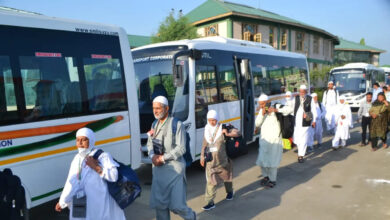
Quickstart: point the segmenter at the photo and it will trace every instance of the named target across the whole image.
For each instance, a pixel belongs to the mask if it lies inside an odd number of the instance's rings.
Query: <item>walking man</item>
[[[368,144],[366,141],[366,140],[370,141],[371,138],[370,133],[371,126],[370,124],[372,119],[369,113],[369,111],[372,105],[372,94],[373,93],[369,92],[366,94],[366,98],[360,103],[360,106],[358,112],[358,122],[361,121],[362,133],[362,140],[360,146],[364,146]],[[369,132],[368,139],[367,137],[367,127]]]
[[[315,121],[316,126],[309,129],[311,130],[310,141],[309,146],[313,147],[314,145],[314,141],[317,141],[317,148],[319,148],[321,146],[322,142],[323,130],[322,123],[322,119],[324,119],[326,112],[325,107],[321,104],[323,103],[318,102],[318,95],[315,93],[311,94],[311,98],[312,97],[315,104],[316,109],[317,113],[317,116],[314,121]]]
[[[185,130],[181,122],[178,122],[175,135],[173,134],[172,123],[174,118],[169,116],[169,108],[167,98],[163,96],[158,96],[153,101],[153,113],[157,121],[148,134],[149,138],[147,144],[149,156],[152,160],[153,165],[152,172],[153,176],[150,199],[150,204],[151,208],[156,209],[156,216],[157,220],[170,220],[170,211],[181,216],[184,220],[191,220],[196,219],[196,214],[186,205],[186,179],[185,172],[186,164],[183,156],[186,150],[185,144],[186,140]]]
[[[317,125],[313,119],[317,118],[317,113],[314,102],[311,97],[312,96],[307,95],[307,88],[305,85],[301,85],[299,91],[299,96],[296,96],[294,102],[294,111],[295,123],[293,139],[294,143],[297,145],[298,151],[298,162],[303,164],[304,160],[303,157],[305,156],[310,134],[309,128],[311,126],[315,127]]]
[[[352,128],[353,126],[352,116],[351,109],[349,105],[345,103],[345,98],[344,96],[340,96],[340,102],[336,109],[337,114],[336,115],[336,130],[335,135],[332,141],[332,146],[333,150],[337,150],[340,146],[344,147],[346,146],[346,142],[350,137],[349,128]]]
[[[322,103],[325,107],[326,111],[325,119],[327,127],[327,131],[331,133],[334,133],[334,129],[336,125],[335,121],[335,117],[336,111],[335,113],[335,108],[339,101],[339,94],[337,90],[335,90],[333,81],[329,81],[327,90],[323,93],[323,96]]]

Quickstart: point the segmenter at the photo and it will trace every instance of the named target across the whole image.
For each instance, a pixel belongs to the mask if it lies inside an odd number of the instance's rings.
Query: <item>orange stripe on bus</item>
[[[53,155],[67,152],[71,151],[76,150],[76,146],[70,146],[72,147],[67,147],[59,149],[33,154],[14,158],[0,161],[0,166],[19,162],[49,156]],[[97,141],[95,145],[97,145],[96,146],[114,142],[129,139],[131,138],[130,134],[125,136],[117,137],[109,139]]]
[[[19,138],[31,137],[33,136],[46,135],[60,133],[75,131],[76,130],[86,126],[86,125],[96,121],[95,119],[95,121],[91,121],[79,123],[70,124],[53,126],[44,127],[28,129],[18,130],[12,131],[0,132],[0,140]],[[115,122],[117,122],[123,119],[123,116],[117,116]]]

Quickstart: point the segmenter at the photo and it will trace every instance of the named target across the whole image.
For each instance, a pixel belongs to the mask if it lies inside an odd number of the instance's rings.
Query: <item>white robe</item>
[[[77,154],[72,161],[67,179],[59,201],[61,208],[68,207],[70,210],[69,219],[74,220],[72,219],[78,220],[82,219],[91,220],[119,220],[126,219],[123,210],[119,207],[114,199],[109,194],[106,181],[110,181],[113,182],[117,180],[118,176],[118,172],[116,168],[120,166],[113,160],[110,154],[103,152],[98,159],[103,171],[101,175],[86,165],[85,161]],[[72,198],[80,189],[84,189],[87,199],[87,211],[86,218],[72,218]],[[79,181],[78,175],[80,162],[81,164],[81,180]],[[88,155],[93,155],[97,149],[95,149]]]
[[[298,156],[305,156],[306,152],[306,149],[308,145],[310,132],[310,126],[304,127],[303,126],[303,119],[304,109],[300,106],[297,111],[295,117],[295,124],[293,138],[294,143],[297,145],[298,151]],[[317,113],[315,104],[312,98],[311,105],[311,110],[313,117],[313,119],[317,118]],[[294,100],[294,107],[295,105],[295,98]]]
[[[322,103],[325,107],[326,111],[325,119],[327,127],[327,130],[330,130],[335,128],[336,124],[335,108],[339,102],[339,96],[338,91],[334,90],[328,90],[328,92],[325,91],[323,94],[323,98]],[[337,97],[336,95],[337,93]]]
[[[334,143],[339,140],[346,140],[350,138],[350,134],[349,129],[353,127],[352,115],[351,110],[349,105],[344,103],[345,104],[339,104],[336,109],[337,112],[336,117],[336,123],[337,123],[335,136],[333,140],[334,140]],[[343,120],[341,117],[342,115],[346,116]],[[337,145],[337,144],[334,144],[334,146]]]
[[[256,127],[260,127],[259,151],[258,156],[256,163],[258,166],[265,167],[272,167],[274,168],[279,166],[282,156],[283,149],[282,138],[279,122],[274,112],[267,116],[267,114],[263,116],[261,108],[257,117],[256,118],[255,123]],[[287,106],[280,108],[277,106],[279,112],[284,115],[288,115],[293,111],[291,107]]]
[[[324,106],[322,106],[322,110],[321,111],[320,105],[323,105],[320,103],[315,103],[317,112],[317,117],[315,120],[316,124],[315,128],[311,127],[310,128],[310,140],[308,146],[312,146],[314,145],[314,141],[317,140],[318,144],[321,144],[322,142],[322,135],[323,133],[322,118],[323,120],[326,114],[326,110]]]

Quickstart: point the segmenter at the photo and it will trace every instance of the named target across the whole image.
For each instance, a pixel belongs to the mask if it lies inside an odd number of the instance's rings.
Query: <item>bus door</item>
[[[251,69],[251,63],[249,59],[243,59],[236,57],[234,57],[235,70],[238,82],[239,98],[241,100],[240,104],[241,114],[240,130],[244,138],[248,142],[253,140],[254,128],[255,115],[254,98],[253,77]]]

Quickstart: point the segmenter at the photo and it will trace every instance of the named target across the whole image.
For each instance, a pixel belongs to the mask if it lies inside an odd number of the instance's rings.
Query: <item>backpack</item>
[[[182,158],[184,158],[186,163],[186,167],[188,167],[192,164],[193,160],[191,153],[190,144],[190,137],[188,132],[186,131],[185,130],[186,136],[186,141],[185,145],[186,151]],[[177,118],[173,117],[172,118],[172,143],[175,143],[176,133],[177,129],[177,125],[179,121]],[[152,127],[153,128],[154,128],[158,121],[157,119],[153,122]]]
[[[227,156],[231,159],[237,158],[237,157],[248,153],[248,148],[244,140],[241,134],[239,137],[226,137],[225,135],[225,143]],[[229,131],[236,128],[232,125],[230,124],[228,125],[223,125],[223,128],[225,128]]]
[[[6,187],[4,191],[5,193],[3,196],[1,203],[1,208],[4,209],[5,207],[5,212],[0,212],[4,214],[2,214],[2,219],[8,219],[13,220],[24,219],[24,209],[26,204],[25,201],[25,191],[18,176],[12,174],[12,171],[9,169],[5,169],[2,174],[3,178],[3,184],[5,183]]]
[[[292,137],[294,132],[294,116],[290,115],[285,116],[281,113],[277,112],[275,112],[275,114],[279,122],[282,136],[283,139],[288,139]],[[283,107],[282,105],[281,107]]]
[[[124,209],[132,203],[136,198],[140,196],[142,190],[137,176],[133,169],[114,159],[113,160],[121,166],[117,167],[118,173],[118,179],[116,182],[112,182],[106,181],[109,193],[112,197],[117,203],[121,209]],[[98,149],[93,156],[96,161],[104,150]]]

